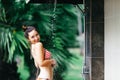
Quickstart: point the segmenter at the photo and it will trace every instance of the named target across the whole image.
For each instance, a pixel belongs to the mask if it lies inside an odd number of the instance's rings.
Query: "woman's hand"
[[[55,59],[51,59],[51,65],[53,68],[56,64],[56,60]]]

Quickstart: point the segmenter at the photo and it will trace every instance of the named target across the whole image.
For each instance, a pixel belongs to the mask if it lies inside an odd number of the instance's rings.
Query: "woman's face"
[[[31,44],[34,44],[40,41],[40,37],[39,33],[35,30],[32,30],[32,31],[28,33],[28,39]]]

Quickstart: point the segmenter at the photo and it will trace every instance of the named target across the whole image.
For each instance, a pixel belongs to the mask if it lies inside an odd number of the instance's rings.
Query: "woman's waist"
[[[47,71],[45,70],[49,71],[53,70],[52,66],[46,66],[44,67],[40,67],[41,72],[42,71]]]

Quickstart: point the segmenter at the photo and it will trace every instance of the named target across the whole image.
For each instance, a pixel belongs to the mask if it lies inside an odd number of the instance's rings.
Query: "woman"
[[[29,26],[27,27],[23,27],[24,29],[24,34],[28,41],[29,41],[31,48],[31,54],[34,60],[34,61],[36,68],[39,68],[40,70],[40,72],[36,80],[53,80],[53,67],[55,64],[55,60],[53,59],[51,59],[51,55],[49,51],[48,51],[44,48],[42,43],[40,41],[40,36],[36,29],[34,28],[36,27]]]

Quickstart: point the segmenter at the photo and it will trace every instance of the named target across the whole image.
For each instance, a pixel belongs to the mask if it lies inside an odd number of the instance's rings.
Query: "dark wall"
[[[87,0],[85,1],[86,15],[85,17],[86,21],[86,27],[85,25],[86,29],[86,57],[87,61],[86,59],[87,63],[85,63],[90,65],[88,65],[89,67],[89,80],[104,80],[104,0]],[[86,80],[88,80],[87,78]]]

